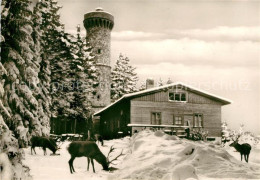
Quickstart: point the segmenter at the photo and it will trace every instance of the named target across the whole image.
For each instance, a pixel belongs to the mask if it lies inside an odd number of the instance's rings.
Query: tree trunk
[[[76,129],[77,121],[75,117],[74,128],[74,134],[76,134]]]
[[[88,132],[88,140],[91,140],[91,134],[89,129]]]

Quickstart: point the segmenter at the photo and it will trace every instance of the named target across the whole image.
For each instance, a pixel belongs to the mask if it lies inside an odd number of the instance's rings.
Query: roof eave
[[[144,94],[148,94],[157,92],[158,91],[162,91],[163,89],[167,89],[172,86],[176,86],[180,85],[185,87],[189,89],[189,90],[202,95],[210,98],[222,103],[222,105],[227,105],[232,103],[232,101],[215,95],[196,88],[185,84],[180,82],[175,82],[177,83],[174,83],[162,86],[163,87],[159,87],[148,89],[141,91],[133,93],[127,94],[123,96],[119,99],[113,103],[104,108],[99,111],[95,113],[94,112],[94,116],[96,116],[102,113],[111,107],[118,103],[124,99],[137,97],[139,96],[143,96]]]

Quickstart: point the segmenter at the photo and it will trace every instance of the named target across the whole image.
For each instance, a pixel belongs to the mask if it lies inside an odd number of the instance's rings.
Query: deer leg
[[[75,157],[72,156],[68,163],[69,163],[69,166],[71,174],[74,172],[75,172],[73,165],[73,160],[74,162]]]
[[[93,159],[91,159],[91,163],[93,168],[93,172],[95,173],[95,171]]]
[[[31,145],[31,156],[32,154],[32,149],[33,149]]]
[[[90,158],[87,158],[88,162],[87,171],[89,171],[89,168]]]
[[[35,147],[31,147],[35,154],[36,154]]]
[[[75,171],[74,167],[73,162],[75,158],[72,160],[72,169],[74,173]]]
[[[241,160],[242,162],[242,157],[243,155],[241,153]]]
[[[46,147],[43,147],[44,155],[47,155],[46,151]]]

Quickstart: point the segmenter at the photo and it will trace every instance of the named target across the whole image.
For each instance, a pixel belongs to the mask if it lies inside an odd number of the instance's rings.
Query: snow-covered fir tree
[[[137,91],[136,82],[137,84],[138,78],[136,72],[135,74],[135,69],[137,69],[130,65],[130,61],[128,57],[124,57],[121,53],[119,56],[119,58],[116,62],[115,66],[112,71],[111,76],[111,81],[112,79],[111,86],[111,97],[112,101],[114,101],[118,99],[124,95],[125,94]]]
[[[55,118],[64,119],[68,117],[70,107],[69,100],[66,94],[69,90],[70,86],[70,81],[68,77],[69,73],[69,60],[73,59],[73,55],[70,49],[72,47],[71,40],[71,36],[64,32],[64,27],[60,19],[59,11],[61,7],[56,0],[42,0],[37,3],[41,20],[42,37],[41,44],[43,49],[42,53],[41,72],[39,76],[43,83],[44,89],[46,93],[50,92],[51,96],[51,116]]]
[[[33,23],[33,28],[32,37],[34,41],[35,47],[33,50],[35,54],[34,59],[39,62],[39,70],[38,75],[40,83],[39,88],[39,93],[37,97],[37,100],[39,104],[39,119],[44,127],[46,127],[45,130],[44,134],[49,134],[50,130],[50,108],[51,100],[49,91],[50,77],[50,71],[49,62],[47,58],[45,58],[44,53],[44,41],[42,37],[44,31],[44,27],[42,21],[42,12],[43,8],[41,0],[40,2],[36,3],[35,7],[33,9],[32,19]]]
[[[157,84],[158,88],[159,87],[164,85],[162,79],[160,78]]]
[[[57,37],[57,42],[55,42],[56,46],[57,47],[53,48],[55,56],[52,59],[51,64],[50,62],[51,68],[51,84],[52,110],[53,116],[59,119],[67,119],[70,113],[70,106],[71,96],[69,96],[70,89],[72,88],[70,70],[70,60],[74,58],[71,50],[72,46],[71,41],[71,36],[63,31],[61,31],[58,38]]]
[[[174,82],[170,79],[172,78],[168,78],[167,82],[165,83],[168,84],[172,84]]]
[[[139,89],[138,87],[138,91],[141,91],[146,89],[146,82],[144,81],[143,80],[140,84]]]
[[[228,128],[227,122],[223,121],[225,122],[222,122],[222,127],[221,125],[222,129],[222,133],[221,131],[222,137],[222,141],[229,140],[230,140],[231,136],[230,138],[230,130]]]
[[[239,130],[238,133],[240,136],[244,134],[244,124],[240,124]]]
[[[12,179],[27,179],[29,176],[29,168],[23,165],[21,159],[22,161],[23,155],[23,150],[19,149],[19,146],[17,138],[15,138],[13,133],[6,124],[12,120],[12,119],[11,115],[8,110],[8,107],[5,107],[4,98],[5,93],[4,89],[5,79],[7,72],[0,60],[0,143],[0,164],[1,168],[0,173],[1,179],[11,180]],[[1,44],[4,40],[4,38],[1,34]]]
[[[1,43],[1,62],[6,70],[7,72],[3,79],[4,79],[4,87],[5,93],[3,99],[4,104],[11,117],[10,121],[6,122],[10,130],[12,130],[20,145],[22,147],[26,146],[32,135],[47,135],[48,131],[48,127],[40,119],[39,110],[43,107],[39,104],[38,99],[42,95],[38,86],[40,82],[38,76],[40,66],[36,51],[33,51],[38,48],[32,36],[33,31],[32,12],[29,8],[30,2],[29,0],[20,0],[18,1],[10,0],[2,2],[2,18],[1,25],[2,23],[1,31],[5,41]]]
[[[92,112],[91,108],[91,104],[90,95],[94,91],[94,87],[98,85],[98,81],[97,80],[98,76],[97,71],[95,67],[94,60],[90,55],[91,52],[89,47],[86,44],[86,40],[80,36],[80,27],[78,24],[77,30],[77,34],[75,39],[72,43],[73,59],[70,60],[69,65],[69,70],[70,68],[69,75],[70,81],[72,86],[70,90],[67,94],[68,94],[70,106],[69,115],[69,119],[75,122],[78,121],[84,122],[86,128],[90,130],[92,125],[91,116]],[[77,131],[74,129],[74,133]]]

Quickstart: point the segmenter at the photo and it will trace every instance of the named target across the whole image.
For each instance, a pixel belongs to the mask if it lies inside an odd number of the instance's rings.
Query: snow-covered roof
[[[224,105],[231,104],[232,102],[231,100],[221,97],[211,93],[205,91],[191,86],[181,82],[177,82],[169,84],[162,86],[156,87],[140,91],[132,93],[126,94],[119,99],[113,103],[112,103],[104,108],[93,114],[95,115],[93,116],[97,115],[106,110],[112,106],[118,103],[124,99],[131,98],[149,93],[157,92],[167,88],[173,87],[177,86],[190,91],[194,92],[203,96],[206,96],[210,98],[214,98],[215,100],[220,102]]]

